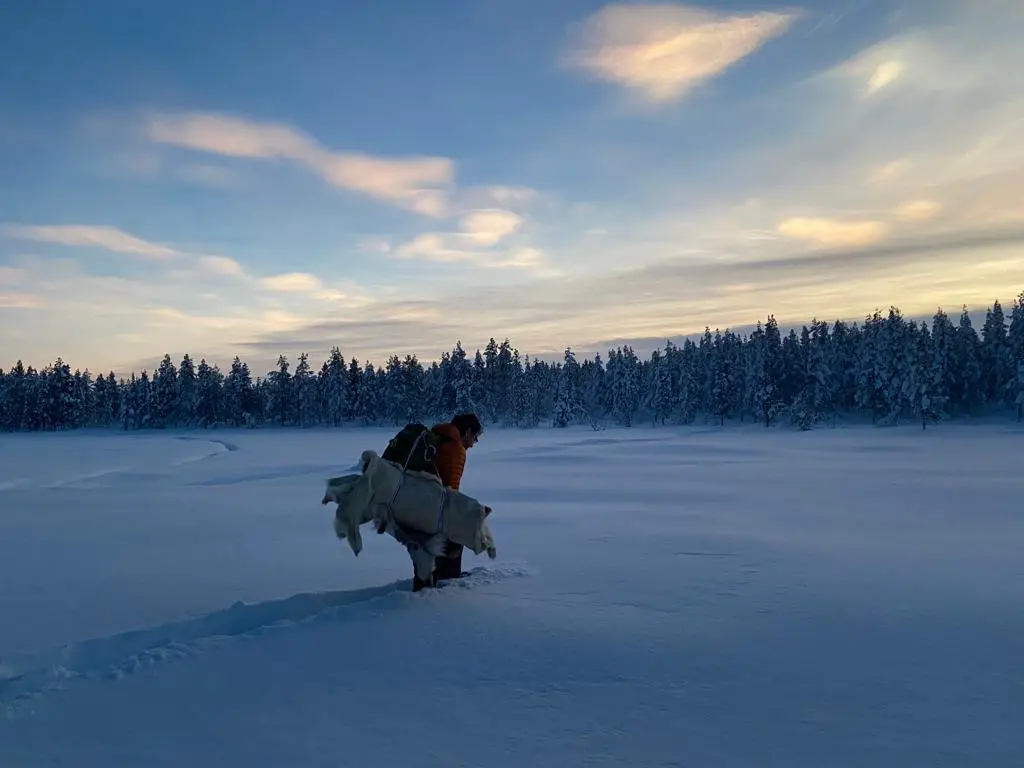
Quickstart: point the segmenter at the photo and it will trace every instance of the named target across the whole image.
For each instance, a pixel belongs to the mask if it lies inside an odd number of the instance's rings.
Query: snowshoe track
[[[443,594],[463,592],[530,573],[524,566],[506,565],[474,568],[468,576],[445,584],[443,589],[412,593],[409,579],[380,586],[354,590],[296,594],[291,597],[248,604],[240,602],[204,616],[72,643],[7,661],[0,660],[0,707],[11,716],[45,695],[62,690],[75,681],[92,680],[117,680],[153,666],[191,657],[232,642],[256,638],[265,633],[309,622],[335,621],[344,617],[347,611],[372,603],[379,609],[381,603],[401,604],[409,600],[438,598]]]

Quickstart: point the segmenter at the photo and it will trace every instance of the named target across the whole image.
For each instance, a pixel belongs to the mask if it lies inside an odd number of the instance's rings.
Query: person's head
[[[475,445],[483,431],[482,424],[476,415],[472,413],[461,413],[454,416],[451,421],[452,425],[459,431],[463,445],[467,450]]]

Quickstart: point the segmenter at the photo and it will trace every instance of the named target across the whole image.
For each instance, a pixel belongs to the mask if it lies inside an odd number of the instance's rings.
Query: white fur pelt
[[[361,456],[362,472],[328,480],[322,504],[337,503],[334,526],[337,537],[347,540],[354,553],[358,555],[363,546],[359,527],[369,522],[384,523],[386,531],[406,546],[412,541],[410,552],[416,562],[414,550],[424,552],[423,561],[440,554],[445,540],[451,540],[468,548],[476,554],[486,551],[491,559],[496,557],[495,544],[485,520],[492,509],[464,493],[445,488],[432,473],[409,471],[403,474],[401,465],[383,459],[373,451],[367,449]],[[397,493],[389,517],[387,508],[397,488]],[[443,514],[438,514],[443,502]],[[439,516],[442,524],[438,531]]]

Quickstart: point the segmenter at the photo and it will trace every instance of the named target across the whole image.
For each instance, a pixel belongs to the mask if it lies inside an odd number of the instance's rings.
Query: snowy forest
[[[746,335],[707,329],[700,338],[671,343],[641,360],[628,345],[581,360],[568,348],[562,361],[551,363],[521,356],[508,342],[491,341],[471,357],[459,343],[439,360],[425,366],[414,354],[391,357],[383,368],[348,360],[336,346],[317,371],[304,353],[293,363],[281,355],[276,369],[257,376],[236,356],[227,372],[186,355],[177,365],[168,354],[156,370],[124,378],[71,369],[61,358],[40,371],[19,362],[9,371],[0,370],[0,428],[4,431],[62,430],[89,427],[140,429],[286,426],[402,425],[409,422],[445,420],[457,411],[476,411],[486,426],[520,427],[587,425],[591,427],[741,422],[790,425],[803,429],[854,419],[885,425],[912,419],[926,425],[946,418],[1002,414],[1019,419],[1024,399],[1017,371],[1024,360],[1024,294],[1019,293],[1008,319],[998,301],[989,308],[979,334],[964,307],[957,323],[940,309],[929,322],[907,321],[896,307],[856,323],[818,321],[783,334],[773,316]]]

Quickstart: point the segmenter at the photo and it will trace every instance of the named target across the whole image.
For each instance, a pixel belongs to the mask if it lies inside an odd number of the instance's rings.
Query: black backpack
[[[438,434],[421,423],[408,423],[388,443],[382,454],[383,459],[396,462],[407,470],[437,473],[433,460],[440,445],[451,440],[449,436]]]

